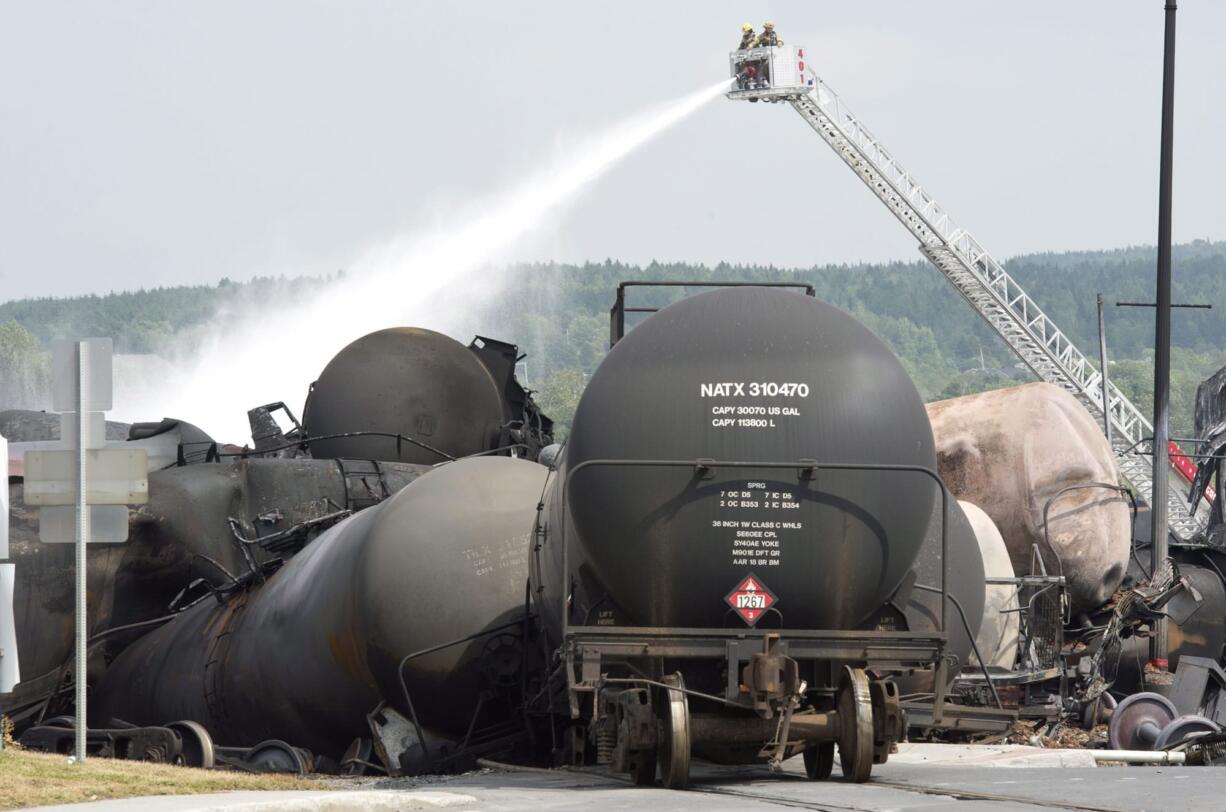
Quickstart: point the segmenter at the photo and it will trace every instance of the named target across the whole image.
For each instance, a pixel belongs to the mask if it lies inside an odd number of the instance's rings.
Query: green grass
[[[161,764],[94,758],[89,759],[82,765],[69,763],[66,757],[22,750],[9,743],[0,753],[0,810],[29,806],[72,803],[149,795],[192,794],[238,790],[283,790],[328,788],[325,784],[291,776],[250,774],[240,772],[195,769]]]

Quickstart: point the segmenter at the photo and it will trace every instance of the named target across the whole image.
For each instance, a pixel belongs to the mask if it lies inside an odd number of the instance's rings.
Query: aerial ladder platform
[[[804,47],[778,46],[735,51],[730,58],[732,75],[737,85],[726,94],[729,99],[789,103],[919,242],[919,250],[1038,377],[1073,394],[1101,424],[1104,418],[1103,375],[973,236],[954,221],[947,212],[892,155],[806,62]],[[1149,501],[1153,494],[1152,460],[1142,447],[1152,442],[1153,424],[1108,380],[1106,406],[1112,431],[1110,438],[1120,471],[1141,499]],[[1176,476],[1169,477],[1167,499],[1169,528],[1176,544],[1202,545],[1208,514],[1207,502],[1200,500],[1197,512],[1190,509],[1188,495],[1180,490],[1185,477],[1172,461]]]

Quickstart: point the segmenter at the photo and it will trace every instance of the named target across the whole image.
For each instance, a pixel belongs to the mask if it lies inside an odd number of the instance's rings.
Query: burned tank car
[[[921,397],[893,352],[853,317],[812,297],[771,288],[736,287],[699,294],[663,308],[615,344],[589,381],[573,420],[569,441],[540,509],[531,566],[532,598],[548,632],[570,660],[583,660],[569,698],[586,709],[585,691],[600,697],[586,727],[589,740],[612,747],[614,767],[652,781],[657,759],[666,786],[686,785],[690,751],[721,761],[781,760],[803,750],[811,777],[828,776],[837,739],[845,775],[863,781],[903,732],[896,685],[869,672],[932,667],[944,651],[941,636],[908,633],[900,609],[888,605],[909,576],[941,498],[932,435]],[[643,712],[662,720],[657,733],[637,725]],[[721,697],[723,704],[685,696],[682,687]],[[788,706],[791,739],[775,739]],[[890,641],[890,656],[880,657],[871,641]],[[623,664],[629,650],[645,655],[630,667]]]
[[[1221,661],[1226,650],[1226,578],[1226,552],[1216,548],[1196,546],[1187,547],[1171,544],[1170,556],[1178,567],[1178,573],[1190,588],[1181,590],[1161,609],[1168,617],[1168,653],[1169,671],[1178,674],[1180,661],[1185,657]],[[1111,690],[1122,695],[1148,690],[1145,666],[1149,663],[1149,636],[1133,634],[1123,637],[1105,660],[1107,673],[1115,675]],[[1152,567],[1152,514],[1148,506],[1141,506],[1135,518],[1132,534],[1134,548],[1121,590],[1132,590],[1151,581]],[[1089,643],[1083,655],[1088,657],[1100,650],[1104,637],[1093,633],[1094,627],[1104,627],[1112,615],[1115,604],[1107,604],[1079,620],[1084,630],[1074,630],[1079,637]]]
[[[90,670],[91,681],[105,660],[116,656],[133,640],[154,628],[157,620],[213,589],[223,593],[255,578],[250,566],[262,567],[289,556],[351,511],[358,511],[398,491],[431,467],[353,460],[268,459],[224,458],[221,462],[173,467],[149,473],[149,502],[129,512],[129,541],[120,545],[91,545],[88,553],[90,634],[99,638]],[[24,677],[15,692],[0,699],[0,713],[10,716],[20,731],[31,711],[37,712],[56,688],[71,657],[74,634],[74,545],[42,543],[38,538],[37,509],[24,504],[20,481],[10,487],[13,523],[11,556],[18,563],[14,607],[17,641]],[[50,716],[65,710],[52,704]],[[71,692],[58,695],[67,702]]]
[[[381,330],[361,337],[344,348],[327,365],[311,389],[304,409],[303,429],[310,441],[310,451],[315,458],[349,457],[430,464],[519,444],[531,459],[552,440],[552,422],[540,412],[515,377],[516,346],[480,336],[468,347],[445,335],[427,329],[404,327]]]
[[[17,443],[56,440],[60,439],[61,418],[59,414],[25,409],[0,410],[0,434],[11,443]],[[128,435],[130,424],[113,421],[105,421],[106,440],[124,440]]]
[[[259,567],[291,556],[345,516],[380,502],[430,470],[429,466],[344,459],[225,458],[220,463],[180,466],[150,473],[150,501],[130,513],[129,564],[116,572],[115,625],[158,617],[183,588],[198,578],[218,591],[231,588],[235,579],[252,579],[252,565]]]
[[[337,759],[355,737],[370,737],[367,716],[383,701],[409,718],[405,688],[424,728],[455,740],[462,739],[479,706],[476,731],[509,719],[513,704],[506,692],[519,686],[521,649],[517,623],[523,619],[527,540],[547,469],[524,460],[485,456],[435,468],[386,501],[352,517],[323,534],[265,582],[234,595],[221,605],[207,600],[133,644],[110,666],[90,705],[100,725],[113,718],[148,726],[186,718],[201,723],[220,744],[249,746],[274,737]],[[408,655],[435,647],[440,649],[405,660]]]
[[[1009,551],[1015,571],[1029,574],[1035,546],[1039,547],[1049,571],[1058,571],[1066,577],[1072,612],[1089,611],[1109,600],[1121,582],[1129,559],[1129,512],[1127,500],[1112,487],[1121,478],[1113,450],[1096,421],[1073,395],[1049,383],[1037,382],[927,404],[942,478],[953,493],[980,506],[996,524]]]

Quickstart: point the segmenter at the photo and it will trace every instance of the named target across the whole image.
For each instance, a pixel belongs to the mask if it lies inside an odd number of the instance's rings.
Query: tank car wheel
[[[658,748],[636,750],[625,752],[626,762],[624,767],[630,774],[635,784],[639,786],[650,786],[654,784],[657,770]],[[629,739],[630,734],[628,721],[623,717],[619,722],[617,732],[614,738],[614,750],[618,740],[623,742]],[[609,761],[616,762],[616,754]]]
[[[1081,723],[1084,729],[1091,730],[1101,721],[1108,721],[1118,703],[1114,696],[1109,693],[1104,693],[1092,702],[1087,704],[1082,713]]]
[[[658,761],[663,785],[670,789],[683,789],[688,786],[689,780],[691,745],[687,694],[675,688],[685,688],[680,672],[662,678],[663,683],[676,687],[659,693],[658,711],[661,717],[661,725],[658,752]]]
[[[650,786],[654,784],[657,770],[658,751],[652,750],[650,751],[642,751],[637,754],[633,763],[631,772],[634,783],[639,786]]]
[[[196,722],[187,720],[167,724],[166,727],[178,735],[181,741],[181,748],[182,758],[184,766],[206,769],[212,769],[216,763],[214,743],[209,733],[203,726]]]
[[[845,667],[837,699],[839,718],[838,746],[841,769],[845,778],[855,782],[863,782],[869,779],[873,763],[873,732],[871,696],[868,677],[862,669]]]
[[[1203,716],[1195,715],[1185,715],[1177,718],[1163,728],[1154,743],[1154,750],[1166,750],[1190,741],[1199,736],[1220,733],[1221,729],[1215,722]]]
[[[1141,692],[1130,696],[1119,702],[1113,712],[1108,725],[1108,738],[1111,749],[1124,750],[1150,750],[1162,729],[1177,718],[1178,713],[1173,703],[1167,697],[1151,692]]]
[[[340,774],[349,777],[355,777],[364,775],[368,764],[372,759],[373,745],[372,739],[356,738],[351,743],[342,757],[340,764]]]
[[[831,776],[833,768],[835,747],[835,742],[822,742],[817,744],[806,747],[803,753],[804,764],[808,778],[812,780],[826,780]]]
[[[303,776],[310,771],[310,765],[301,750],[280,740],[271,739],[259,743],[250,749],[243,759],[244,763],[253,768],[258,772],[280,773]]]

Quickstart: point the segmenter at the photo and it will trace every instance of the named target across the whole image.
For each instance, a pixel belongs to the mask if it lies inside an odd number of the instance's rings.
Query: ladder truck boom
[[[731,99],[789,103],[919,242],[919,249],[1038,378],[1072,393],[1099,422],[1103,421],[1102,374],[1045,313],[998,261],[929,194],[805,61],[804,47],[781,46],[733,52],[730,61],[736,86],[726,94]],[[1139,448],[1152,437],[1153,425],[1117,387],[1107,382],[1109,419],[1113,429],[1111,440],[1120,471],[1143,499],[1152,498],[1153,482],[1151,461]],[[1166,497],[1170,530],[1182,544],[1201,544],[1208,511],[1203,501],[1198,512],[1191,511],[1179,477],[1171,477]]]

